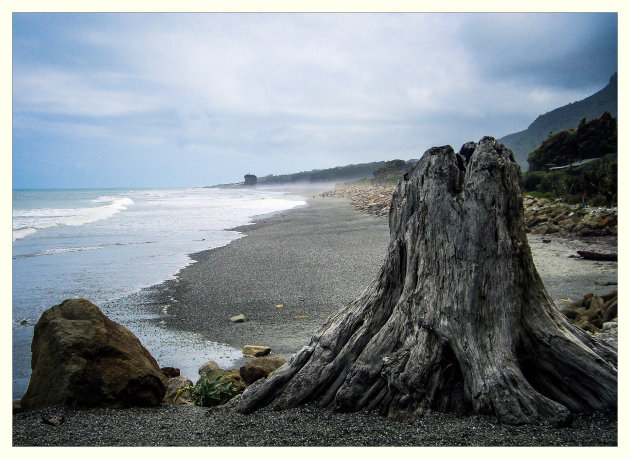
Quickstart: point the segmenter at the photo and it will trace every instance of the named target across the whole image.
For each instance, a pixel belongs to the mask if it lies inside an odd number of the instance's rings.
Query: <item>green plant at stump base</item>
[[[214,380],[210,382],[204,374],[195,386],[191,386],[178,390],[176,399],[185,392],[189,392],[194,403],[198,406],[211,407],[225,404],[239,393],[238,389],[232,388],[232,381],[221,382],[222,376],[219,376]]]

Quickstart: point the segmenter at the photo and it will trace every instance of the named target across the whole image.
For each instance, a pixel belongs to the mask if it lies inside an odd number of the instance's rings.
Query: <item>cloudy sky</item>
[[[524,129],[540,114],[585,97],[604,87],[617,68],[617,14],[568,14],[366,14],[13,14],[13,188],[157,187],[196,186],[240,181],[246,172],[261,176],[381,160],[418,158],[428,147],[449,144],[458,149],[464,142],[490,135],[498,138]]]

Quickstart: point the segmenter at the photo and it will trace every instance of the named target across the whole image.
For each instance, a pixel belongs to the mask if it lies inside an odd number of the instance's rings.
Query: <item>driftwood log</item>
[[[585,250],[581,250],[576,252],[580,257],[588,260],[607,261],[617,261],[618,257],[616,253],[604,253],[592,251]]]
[[[477,143],[467,143],[457,155],[450,146],[429,149],[394,193],[389,218],[391,238],[387,256],[380,273],[362,295],[327,320],[311,341],[268,379],[252,385],[240,398],[234,408],[244,414],[268,405],[280,410],[308,402],[342,411],[375,410],[394,418],[416,417],[433,411],[476,412],[495,415],[503,423],[524,423],[545,420],[558,425],[566,421],[571,412],[615,409],[617,401],[617,350],[570,324],[554,306],[535,268],[524,229],[520,171],[511,151],[488,136]]]

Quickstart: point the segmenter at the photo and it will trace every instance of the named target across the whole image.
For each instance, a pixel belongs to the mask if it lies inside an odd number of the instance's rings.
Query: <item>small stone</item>
[[[179,376],[172,378],[168,381],[166,394],[164,400],[165,403],[178,405],[185,404],[192,404],[192,399],[190,393],[187,391],[182,391],[180,395],[177,395],[178,391],[187,387],[193,386],[193,382],[184,376]]]
[[[29,324],[29,322],[27,318],[25,318],[20,321],[20,325],[23,325],[24,326]]]
[[[282,308],[283,306],[283,304],[278,304],[277,303],[276,308]]]
[[[212,380],[216,377],[217,373],[220,369],[219,365],[215,361],[210,360],[203,364],[198,370],[200,377],[205,375],[208,379]]]
[[[240,371],[236,369],[232,369],[227,371],[223,377],[221,378],[221,382],[231,382],[231,387],[239,393],[241,393],[247,388],[247,384],[245,383],[240,375]]]
[[[12,410],[13,414],[24,412],[21,406],[20,400],[14,400],[12,403]]]
[[[248,356],[259,357],[267,355],[271,353],[271,348],[267,346],[245,345],[243,348],[243,354]]]
[[[239,314],[241,315],[233,316],[230,320],[234,323],[242,323],[246,321],[245,315],[243,314]]]
[[[602,327],[603,330],[608,330],[613,329],[618,327],[618,323],[616,322],[612,322],[605,322]]]
[[[180,376],[180,369],[172,367],[164,367],[160,369],[160,370],[165,377],[169,379],[174,378]]]
[[[42,416],[42,421],[47,424],[57,427],[65,422],[65,417],[63,416],[52,416],[46,414]]]

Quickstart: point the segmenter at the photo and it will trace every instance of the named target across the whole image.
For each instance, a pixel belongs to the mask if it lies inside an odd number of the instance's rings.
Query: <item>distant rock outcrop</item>
[[[244,177],[244,185],[249,186],[254,186],[257,182],[257,176],[252,174],[246,174]]]
[[[103,406],[114,407],[143,406],[155,406],[161,402],[166,391],[165,378],[155,360],[132,332],[109,319],[92,303],[84,299],[69,299],[45,311],[35,326],[32,344],[32,373],[28,389],[21,401],[21,407],[27,411],[55,405],[67,405],[80,408]]]

